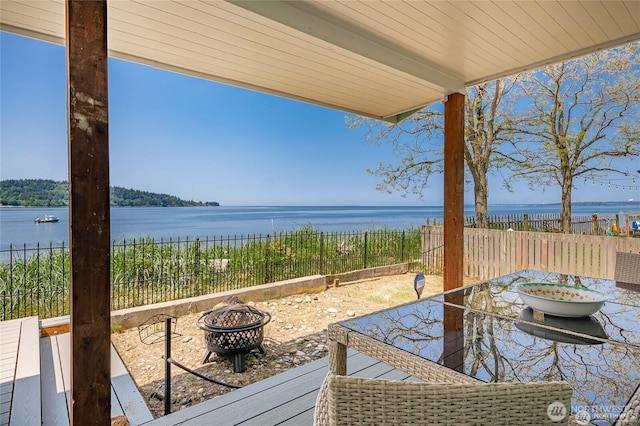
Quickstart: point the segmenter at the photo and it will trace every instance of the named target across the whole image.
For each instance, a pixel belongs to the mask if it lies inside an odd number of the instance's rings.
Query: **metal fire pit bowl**
[[[218,309],[206,312],[196,320],[196,325],[205,332],[204,336],[207,350],[202,359],[202,363],[207,363],[212,352],[219,356],[233,356],[234,373],[245,372],[244,355],[255,349],[259,349],[260,353],[265,354],[264,349],[261,344],[264,336],[263,328],[271,319],[271,314],[241,303],[234,303]]]

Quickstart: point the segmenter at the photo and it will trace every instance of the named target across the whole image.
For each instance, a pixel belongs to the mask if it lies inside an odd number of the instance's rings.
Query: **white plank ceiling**
[[[616,1],[526,1],[387,1],[365,0],[328,1],[112,0],[108,3],[108,46],[112,56],[160,68],[369,116],[394,121],[404,113],[441,100],[449,93],[463,91],[464,87],[640,39],[640,0]],[[64,43],[65,25],[63,0],[0,0],[0,29],[56,43]]]

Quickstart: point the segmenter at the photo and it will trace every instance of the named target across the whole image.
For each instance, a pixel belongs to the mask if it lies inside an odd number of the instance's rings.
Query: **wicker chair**
[[[619,285],[627,287],[631,286],[635,289],[640,290],[640,254],[636,253],[622,252],[616,252],[616,263],[614,275],[614,279]]]
[[[521,383],[481,383],[477,384],[459,383],[448,384],[411,382],[358,378],[328,374],[318,395],[314,416],[314,426],[339,425],[471,425],[568,425],[571,404],[572,388],[563,382]]]

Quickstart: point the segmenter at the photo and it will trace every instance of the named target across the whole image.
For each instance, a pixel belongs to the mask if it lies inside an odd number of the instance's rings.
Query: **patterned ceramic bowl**
[[[607,299],[606,295],[598,291],[582,287],[553,283],[524,283],[517,285],[517,291],[522,301],[531,308],[550,315],[565,317],[581,317],[590,315],[598,311]]]

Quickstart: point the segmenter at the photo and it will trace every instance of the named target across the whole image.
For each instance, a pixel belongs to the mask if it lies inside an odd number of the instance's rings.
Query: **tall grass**
[[[9,257],[9,262],[0,264],[0,303],[2,303],[2,319],[8,319],[34,315],[45,317],[55,316],[60,312],[68,312],[69,306],[68,288],[69,276],[69,261],[68,250],[65,246],[55,247],[51,244],[47,247],[38,247],[32,250],[12,250]]]
[[[317,274],[332,274],[414,260],[421,257],[421,237],[419,229],[400,230],[374,229],[368,231],[324,233],[309,227],[303,227],[294,232],[284,232],[273,235],[235,236],[222,238],[156,240],[149,237],[127,241],[114,241],[110,249],[111,265],[110,271],[112,299],[111,306],[114,310],[242,288],[272,282]],[[44,318],[65,315],[69,313],[69,248],[50,246],[45,248],[13,250],[0,254],[8,256],[9,263],[0,263],[0,299],[2,320],[34,315]]]

